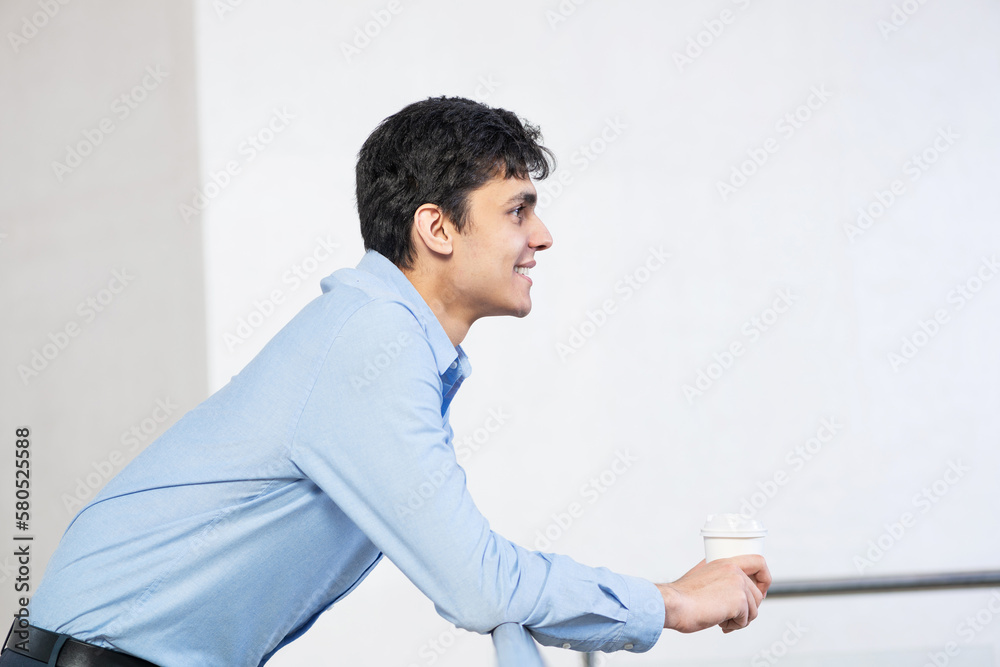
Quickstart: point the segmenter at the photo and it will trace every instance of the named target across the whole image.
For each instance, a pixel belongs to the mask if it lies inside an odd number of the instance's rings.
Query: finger
[[[760,592],[765,596],[772,582],[772,577],[769,568],[765,562],[760,570],[758,570],[752,578]]]
[[[751,611],[754,607],[751,594],[748,589],[743,590],[745,598],[739,600],[739,607],[735,615],[726,621],[728,622],[734,630],[746,627],[751,619],[750,615]]]
[[[761,591],[757,583],[750,579],[750,583],[748,586],[748,591],[752,594],[753,598],[754,604],[759,606],[764,598],[765,596],[765,592]]]
[[[758,605],[760,601],[757,596],[762,594],[753,586],[748,586],[746,590],[748,607],[747,610],[747,619],[746,626],[758,616]]]
[[[737,563],[747,576],[753,580],[755,585],[764,596],[772,583],[772,577],[766,562],[762,556],[756,555],[748,555],[739,557]]]
[[[739,609],[735,615],[719,624],[725,634],[746,627],[753,620],[757,617],[758,613],[757,603],[755,597],[759,593],[754,586],[744,586],[744,593],[746,604],[741,604]]]
[[[738,630],[742,629],[746,625],[738,622],[734,619],[730,619],[720,624],[720,628],[721,627],[724,633],[729,633]]]

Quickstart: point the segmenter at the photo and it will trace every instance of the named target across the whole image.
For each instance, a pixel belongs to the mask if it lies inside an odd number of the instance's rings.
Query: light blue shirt
[[[506,621],[525,625],[539,643],[584,651],[647,650],[657,641],[665,621],[662,596],[650,581],[581,565],[565,556],[528,551],[493,532],[472,501],[453,448],[448,405],[472,369],[462,348],[453,345],[438,320],[403,273],[383,256],[370,250],[355,269],[341,269],[322,281],[323,294],[310,303],[227,385],[188,413],[122,470],[70,524],[30,605],[32,624],[99,645],[122,650],[166,667],[262,665],[277,649],[301,635],[321,613],[353,590],[385,554],[434,604],[439,613],[457,626],[484,634]]]

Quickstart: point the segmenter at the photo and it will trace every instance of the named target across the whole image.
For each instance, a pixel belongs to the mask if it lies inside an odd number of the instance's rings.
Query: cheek
[[[504,241],[502,254],[504,257],[504,262],[508,269],[512,270],[515,265],[523,258],[527,246],[526,239],[520,235],[514,235]]]

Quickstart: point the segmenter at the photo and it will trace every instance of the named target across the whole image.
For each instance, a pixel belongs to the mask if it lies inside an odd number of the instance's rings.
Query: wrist
[[[676,629],[676,621],[679,616],[678,612],[681,602],[681,593],[671,584],[655,584],[663,599],[665,609],[664,624],[664,629]]]

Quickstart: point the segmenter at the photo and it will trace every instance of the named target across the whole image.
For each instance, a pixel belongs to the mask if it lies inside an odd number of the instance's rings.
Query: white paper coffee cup
[[[717,559],[749,554],[763,555],[763,544],[767,531],[760,521],[745,517],[740,514],[715,514],[708,516],[701,533],[704,540],[706,561],[709,562]]]

